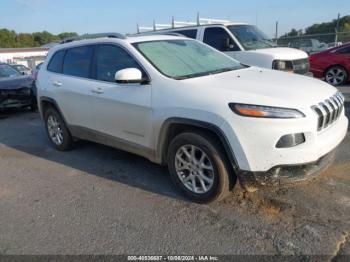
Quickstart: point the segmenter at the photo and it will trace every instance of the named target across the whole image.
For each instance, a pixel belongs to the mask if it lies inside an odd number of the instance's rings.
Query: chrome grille
[[[345,100],[343,95],[339,92],[338,91],[335,95],[316,105],[312,106],[313,111],[318,115],[318,131],[320,131],[326,128],[335,122],[340,116],[343,111],[344,107],[344,102]]]

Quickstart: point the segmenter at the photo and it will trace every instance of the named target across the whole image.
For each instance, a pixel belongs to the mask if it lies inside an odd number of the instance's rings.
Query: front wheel
[[[222,200],[228,195],[235,181],[235,175],[230,173],[230,169],[224,153],[221,147],[214,138],[204,133],[183,133],[175,137],[170,144],[167,158],[170,175],[173,182],[184,194],[192,200],[199,203],[208,203]]]
[[[325,78],[326,82],[332,85],[337,86],[344,84],[347,80],[348,74],[347,76],[347,72],[343,67],[339,66],[333,66],[327,70],[325,74]]]

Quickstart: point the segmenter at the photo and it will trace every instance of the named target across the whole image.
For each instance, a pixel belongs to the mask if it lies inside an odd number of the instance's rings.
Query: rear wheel
[[[61,151],[66,151],[71,149],[73,145],[73,140],[71,135],[62,118],[58,112],[53,108],[48,108],[45,112],[44,116],[47,134],[51,142],[55,148]]]
[[[171,143],[168,150],[168,166],[171,177],[175,185],[180,188],[185,195],[195,202],[204,203],[219,201],[225,198],[230,192],[232,186],[235,181],[234,176],[230,171],[226,157],[220,145],[211,137],[204,133],[192,133],[183,133],[175,137]]]
[[[325,74],[325,78],[326,82],[332,85],[337,86],[344,84],[347,80],[348,74],[347,76],[347,72],[343,67],[339,66],[333,66],[327,70]]]

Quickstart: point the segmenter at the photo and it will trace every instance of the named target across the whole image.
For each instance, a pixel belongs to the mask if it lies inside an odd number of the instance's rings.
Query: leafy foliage
[[[66,38],[78,36],[78,34],[74,32],[64,32],[57,35],[52,34],[46,31],[40,32],[35,32],[31,34],[29,33],[16,33],[15,31],[6,29],[0,29],[0,48],[6,48],[29,47],[35,47],[44,45],[53,42],[57,42],[61,40]]]
[[[294,28],[288,33],[287,33],[281,37],[289,37],[307,35],[316,34],[320,34],[335,33],[335,32],[337,25],[337,19],[335,19],[330,22],[318,23],[317,23],[313,25],[306,28],[304,34],[302,29],[298,30],[294,29]],[[339,32],[349,32],[350,30],[350,16],[344,16],[340,18],[339,23]]]

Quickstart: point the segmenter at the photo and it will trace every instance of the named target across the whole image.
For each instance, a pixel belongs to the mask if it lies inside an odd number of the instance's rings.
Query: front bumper
[[[266,172],[261,172],[239,171],[238,175],[241,186],[246,190],[250,192],[253,192],[262,187],[269,186],[286,186],[294,184],[300,182],[310,180],[316,177],[326,170],[333,163],[336,154],[336,150],[333,151],[322,157],[315,162],[294,166],[283,166],[275,167],[270,170]]]
[[[317,116],[311,109],[305,109],[307,117],[298,119],[285,120],[273,119],[263,119],[236,117],[232,123],[225,122],[221,127],[226,135],[235,157],[236,163],[238,169],[252,172],[267,172],[273,168],[279,166],[292,166],[315,162],[338,147],[345,137],[348,130],[348,120],[343,112],[337,121],[327,128],[321,131],[317,130],[318,121]],[[276,145],[281,137],[288,134],[297,134],[302,132],[305,137],[306,141],[299,145],[287,148],[277,148]]]
[[[30,88],[20,88],[22,89],[12,90],[0,90],[0,109],[5,110],[3,109],[18,108],[32,105],[35,100],[34,96],[33,96]]]

